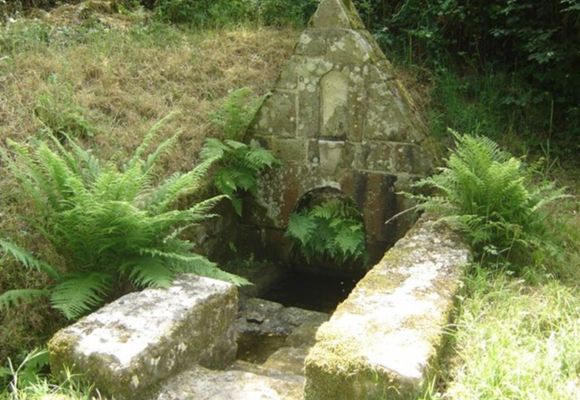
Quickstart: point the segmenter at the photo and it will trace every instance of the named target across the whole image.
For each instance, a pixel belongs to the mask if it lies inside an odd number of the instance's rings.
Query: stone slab
[[[298,375],[304,375],[304,363],[309,351],[309,347],[292,347],[286,346],[279,349],[268,358],[262,367],[269,370],[273,370],[282,371]]]
[[[266,300],[255,298],[251,298],[241,304],[236,323],[239,335],[249,334],[265,336],[277,335],[286,337],[290,335],[298,328],[306,324],[321,324],[328,319],[328,314],[316,311],[306,310],[295,307],[285,307],[281,304]]]
[[[234,323],[238,307],[237,289],[229,283],[188,274],[180,277],[167,289],[149,289],[127,295],[60,331],[49,342],[50,361],[53,372],[63,371],[67,366],[75,373],[81,373],[104,394],[119,399],[140,399],[152,386],[196,362],[211,367],[224,367],[233,361],[236,352],[235,329]]]
[[[384,258],[361,280],[346,301],[341,304],[328,322],[322,325],[317,332],[317,343],[310,351],[305,364],[306,373],[305,400],[318,400],[413,399],[428,379],[431,366],[436,364],[438,351],[444,342],[444,330],[448,325],[455,298],[465,266],[469,262],[470,253],[467,247],[451,229],[443,224],[422,218],[410,232],[385,254]]]
[[[200,367],[195,367],[190,370],[184,372],[169,381],[152,399],[157,400],[298,400],[303,399],[303,377],[288,374],[274,377],[259,375],[254,373],[236,370],[224,371],[213,371]]]

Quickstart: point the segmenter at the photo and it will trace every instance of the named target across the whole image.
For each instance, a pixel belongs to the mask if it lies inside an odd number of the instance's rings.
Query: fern
[[[245,133],[250,123],[263,101],[263,99],[253,95],[251,89],[244,87],[233,91],[226,99],[220,108],[216,111],[210,114],[210,120],[223,131],[227,139],[238,141],[243,141]]]
[[[315,219],[310,216],[297,213],[290,214],[287,230],[287,235],[299,241],[302,246],[305,246],[312,237],[313,233],[317,226]]]
[[[291,238],[294,243],[294,249],[304,256],[309,263],[329,259],[340,265],[344,265],[348,263],[355,263],[366,262],[367,256],[366,252],[364,230],[360,214],[354,205],[350,202],[338,199],[332,199],[307,209],[291,214],[286,232],[286,236]]]
[[[452,131],[455,141],[455,147],[438,175],[421,180],[414,186],[419,189],[426,188],[434,191],[434,196],[408,195],[419,202],[421,208],[442,214],[445,219],[454,223],[465,232],[477,253],[483,258],[499,256],[508,261],[517,259],[542,246],[547,239],[544,234],[546,214],[541,210],[545,205],[564,196],[564,189],[555,190],[552,184],[534,185],[531,179],[531,173],[522,162],[499,148],[497,144],[488,138],[479,136],[460,135]]]
[[[13,307],[21,303],[27,303],[32,302],[42,297],[46,297],[50,295],[50,291],[43,289],[16,289],[4,292],[0,297],[0,310],[1,310]]]
[[[61,275],[56,271],[56,269],[47,263],[40,260],[24,249],[11,242],[3,240],[0,240],[0,248],[3,252],[8,254],[29,269],[34,269],[48,275],[53,279],[59,280]]]
[[[167,268],[162,260],[149,257],[141,257],[129,262],[123,266],[123,270],[127,271],[128,276],[130,281],[137,287],[143,288],[148,287],[154,287],[161,288],[168,287],[172,282],[175,272]]]
[[[109,273],[89,272],[79,273],[69,274],[51,289],[50,301],[53,307],[62,312],[66,318],[73,319],[90,311],[103,304],[105,297],[110,291],[112,283],[112,277]]]
[[[164,141],[151,152],[147,151],[160,128],[158,123],[147,135],[128,163],[122,169],[111,163],[103,163],[68,137],[66,146],[56,139],[28,147],[9,141],[12,152],[3,152],[2,157],[30,200],[33,209],[30,216],[34,226],[52,246],[63,261],[58,268],[38,259],[22,248],[7,240],[0,240],[0,251],[13,257],[26,268],[40,271],[49,275],[53,283],[46,289],[53,307],[59,310],[68,318],[74,319],[92,310],[121,291],[129,283],[138,288],[167,286],[178,272],[189,271],[242,284],[243,280],[222,271],[216,265],[200,255],[192,253],[193,243],[179,238],[180,233],[191,226],[215,216],[209,212],[225,196],[216,196],[196,203],[185,209],[177,210],[170,209],[179,199],[192,194],[198,196],[204,188],[205,178],[217,159],[208,158],[190,172],[174,174],[157,185],[152,184],[156,161],[175,141],[174,137]],[[0,308],[41,295],[41,291],[11,291],[0,296]]]
[[[261,173],[280,164],[279,160],[268,150],[255,146],[251,146],[240,141],[244,139],[245,133],[262,100],[258,99],[252,99],[252,92],[245,87],[232,93],[226,100],[219,110],[209,116],[211,121],[222,130],[226,140],[221,140],[214,138],[207,139],[201,151],[202,160],[219,159],[219,165],[214,177],[214,185],[218,192],[228,196],[237,214],[242,215],[243,202],[242,197],[246,193],[256,196],[258,185],[258,178]]]

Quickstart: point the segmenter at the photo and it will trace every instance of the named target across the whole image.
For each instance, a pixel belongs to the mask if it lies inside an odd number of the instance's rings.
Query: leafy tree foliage
[[[408,61],[431,64],[440,67],[450,67],[450,61],[458,62],[463,70],[468,66],[474,66],[481,71],[506,72],[513,73],[516,80],[524,82],[520,91],[504,93],[501,103],[508,110],[542,105],[546,131],[559,130],[571,139],[580,137],[580,71],[577,66],[580,62],[580,0],[504,0],[482,1],[452,0],[407,0],[394,2],[385,0],[355,0],[366,21],[384,47],[401,49]]]
[[[157,123],[124,167],[120,168],[111,163],[104,163],[70,139],[68,149],[55,138],[51,144],[42,142],[32,148],[13,142],[9,142],[12,152],[4,152],[2,156],[10,171],[17,179],[33,210],[30,220],[32,225],[52,246],[62,260],[63,266],[50,265],[7,239],[0,240],[0,250],[18,260],[25,268],[38,270],[48,275],[53,282],[48,288],[7,291],[0,296],[0,307],[7,307],[19,301],[28,301],[41,296],[48,296],[53,307],[59,310],[69,319],[74,319],[97,307],[129,283],[138,288],[168,286],[177,272],[190,272],[242,284],[243,280],[220,270],[216,265],[202,256],[191,252],[193,244],[179,237],[182,231],[213,216],[209,210],[224,197],[219,196],[198,202],[185,209],[173,209],[176,201],[186,195],[199,194],[208,171],[217,159],[210,157],[188,173],[176,173],[158,184],[154,184],[155,161],[176,141],[176,136],[164,141],[152,152],[146,153],[160,125]]]

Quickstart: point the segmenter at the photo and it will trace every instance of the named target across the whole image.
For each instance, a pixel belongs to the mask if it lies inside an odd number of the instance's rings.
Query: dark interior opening
[[[261,297],[268,300],[280,303],[287,307],[296,307],[311,310],[332,313],[336,308],[338,304],[346,299],[356,284],[363,276],[350,274],[338,275],[326,274],[314,271],[306,271],[302,269],[291,269],[284,278],[279,280],[266,291]]]

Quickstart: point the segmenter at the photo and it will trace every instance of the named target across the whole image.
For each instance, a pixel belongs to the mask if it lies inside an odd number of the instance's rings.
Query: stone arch
[[[360,209],[360,208],[354,199],[349,196],[340,189],[339,185],[325,185],[317,186],[304,192],[297,200],[292,212],[296,212],[325,200],[336,199],[349,201],[356,205]],[[362,210],[361,212],[361,218],[362,216]]]
[[[341,189],[339,184],[333,185],[328,183],[308,189],[297,199],[291,213],[301,211],[318,205],[329,200],[340,200],[351,204],[356,210],[357,218],[363,226],[364,238],[364,245],[368,253],[369,247],[368,238],[365,219],[363,210],[355,199]],[[310,272],[319,273],[335,276],[348,276],[357,280],[361,278],[367,270],[365,264],[360,261],[345,265],[340,265],[331,260],[327,260],[324,264],[319,263],[304,265],[301,263],[292,262],[293,268],[306,270]],[[288,259],[293,260],[293,254],[289,253]]]

